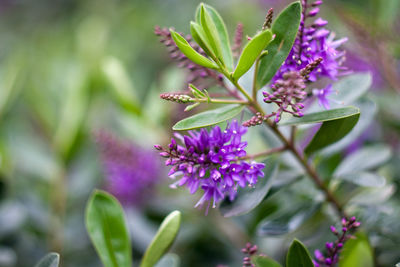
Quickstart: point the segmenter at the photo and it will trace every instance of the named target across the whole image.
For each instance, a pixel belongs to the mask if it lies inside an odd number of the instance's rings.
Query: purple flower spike
[[[309,75],[308,80],[309,82],[313,82],[322,77],[326,77],[332,80],[336,80],[340,76],[346,74],[346,69],[342,65],[345,55],[344,51],[338,50],[341,45],[348,40],[346,38],[335,40],[335,34],[324,28],[329,23],[321,18],[317,18],[314,22],[306,25],[307,19],[317,16],[319,12],[319,7],[322,3],[322,1],[314,1],[311,5],[306,3],[306,1],[302,1],[303,8],[303,12],[298,34],[293,47],[284,63],[273,78],[272,83],[282,78],[283,74],[289,71],[298,71],[302,69],[307,65],[319,58],[323,59],[321,64]],[[308,10],[309,6],[314,7],[310,11]]]
[[[351,217],[349,220],[345,218],[340,221],[343,227],[340,235],[334,226],[330,227],[331,232],[336,235],[337,239],[335,242],[328,242],[325,244],[326,250],[326,256],[319,250],[315,250],[314,254],[316,259],[313,260],[314,266],[322,267],[333,266],[337,263],[339,259],[339,255],[345,243],[348,239],[352,237],[350,233],[351,230],[355,230],[361,223],[357,222],[355,217]]]
[[[198,132],[190,131],[188,136],[175,135],[181,141],[182,145],[177,143],[173,138],[167,150],[163,149],[157,149],[164,158],[167,153],[167,158],[166,165],[172,166],[168,176],[180,179],[170,186],[173,188],[187,186],[191,194],[195,193],[199,189],[203,190],[203,195],[194,207],[201,207],[207,203],[206,215],[211,204],[213,208],[228,195],[231,201],[235,198],[238,187],[253,186],[257,183],[259,177],[263,177],[265,173],[261,172],[265,165],[261,163],[253,162],[247,162],[240,159],[246,155],[246,150],[247,142],[242,141],[242,136],[247,132],[247,128],[241,125],[234,119],[223,132],[217,125],[209,131],[203,128]]]

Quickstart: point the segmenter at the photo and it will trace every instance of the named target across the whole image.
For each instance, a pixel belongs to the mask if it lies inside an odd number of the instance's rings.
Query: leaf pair
[[[204,67],[213,69],[226,68],[231,72],[233,68],[233,59],[229,41],[229,37],[224,23],[221,17],[215,9],[202,3],[197,9],[196,14],[196,22],[191,22],[191,33],[193,38],[197,43],[205,52],[209,56],[214,60],[212,61],[202,55],[195,50],[190,45],[182,36],[171,29],[171,35],[174,41],[182,53],[192,61],[197,64]]]
[[[229,37],[225,24],[216,10],[210,6],[205,4],[200,4],[196,12],[196,21],[191,23],[191,33],[194,39],[197,43],[205,52],[209,56],[213,59],[213,62],[196,51],[190,45],[183,37],[174,31],[170,30],[174,41],[183,54],[196,64],[207,68],[224,70],[224,72],[231,73],[233,79],[237,80],[248,71],[272,39],[272,33],[268,30],[264,30],[253,37],[244,48],[235,70],[233,60]]]
[[[103,191],[96,190],[92,195],[88,203],[86,213],[86,227],[90,237],[99,255],[101,260],[105,267],[132,267],[132,252],[129,236],[124,217],[124,213],[122,208],[118,201],[111,195]],[[154,266],[157,262],[165,253],[173,242],[179,230],[181,217],[180,212],[174,211],[168,215],[162,223],[156,235],[147,249],[141,263],[142,267]]]

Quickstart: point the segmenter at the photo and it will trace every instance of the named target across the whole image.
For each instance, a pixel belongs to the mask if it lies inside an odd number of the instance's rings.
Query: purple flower
[[[132,143],[119,140],[110,134],[105,132],[96,133],[96,140],[100,150],[102,163],[106,176],[106,190],[114,195],[125,205],[141,205],[149,196],[153,192],[154,186],[159,180],[161,167],[158,162],[157,157],[153,152],[144,149]]]
[[[242,126],[236,121],[232,121],[223,132],[218,126],[213,127],[209,132],[205,129],[201,129],[199,132],[193,131],[189,131],[189,135],[183,136],[179,134],[175,134],[176,138],[181,141],[179,145],[175,139],[172,139],[168,149],[165,149],[159,146],[155,146],[157,150],[163,151],[159,154],[167,159],[165,165],[172,166],[169,175],[172,178],[180,178],[170,186],[173,188],[186,186],[193,195],[198,189],[202,190],[204,194],[194,207],[201,207],[207,202],[206,214],[211,202],[213,203],[212,207],[215,208],[217,204],[227,196],[232,200],[235,198],[238,187],[253,186],[257,183],[258,177],[263,177],[264,173],[262,171],[264,164],[253,162],[249,163],[240,159],[246,155],[245,149],[248,143],[241,140],[243,135],[247,132],[246,128]]]
[[[340,235],[334,226],[329,227],[331,231],[338,239],[334,242],[328,242],[325,244],[326,250],[326,256],[319,250],[315,250],[314,253],[315,258],[313,261],[315,267],[334,266],[338,262],[339,258],[339,254],[344,244],[348,239],[352,237],[349,233],[350,230],[354,230],[360,226],[360,222],[356,221],[356,217],[351,217],[350,219],[342,218],[341,222],[342,226],[342,231]]]
[[[320,105],[326,109],[330,109],[330,105],[329,101],[328,96],[332,94],[334,91],[331,84],[329,84],[329,85],[322,89],[313,89],[313,95],[317,98]]]
[[[314,3],[306,6],[305,1],[302,1],[303,8],[303,12],[298,34],[293,47],[284,63],[273,78],[273,83],[283,77],[283,74],[289,71],[299,71],[318,58],[323,58],[322,63],[308,76],[308,81],[314,82],[321,77],[326,77],[332,80],[336,80],[341,75],[345,74],[343,71],[347,69],[342,66],[344,59],[345,52],[338,49],[343,43],[347,41],[346,37],[335,41],[335,34],[324,28],[329,23],[321,18],[317,18],[312,24],[307,26],[306,22],[308,18],[316,16],[320,10],[317,6],[322,5],[322,1],[314,1]],[[308,11],[308,6],[314,6],[312,10]]]
[[[281,118],[282,113],[286,112],[298,117],[304,116],[300,110],[304,108],[304,104],[300,103],[307,95],[307,94],[304,90],[306,86],[305,85],[303,76],[297,71],[289,71],[284,74],[281,79],[276,80],[271,88],[273,92],[269,93],[264,91],[263,94],[264,98],[264,102],[269,103],[275,103],[278,107],[277,111],[270,115],[275,115],[275,122],[279,122]]]

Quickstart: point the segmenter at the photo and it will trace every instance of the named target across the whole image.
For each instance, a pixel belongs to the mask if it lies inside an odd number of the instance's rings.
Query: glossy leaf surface
[[[227,105],[223,107],[216,109],[206,111],[184,119],[178,122],[173,126],[173,130],[188,130],[193,129],[200,128],[213,125],[223,122],[232,118],[238,114],[243,110],[244,106],[235,104],[233,105]]]
[[[204,67],[209,68],[217,69],[218,67],[217,65],[194,50],[190,45],[181,35],[177,33],[170,29],[171,35],[175,43],[183,54],[188,58],[195,63]]]
[[[123,209],[117,200],[111,195],[103,191],[95,190],[88,203],[86,211],[86,228],[94,246],[101,260],[105,267],[128,267],[132,266],[131,246],[127,229],[125,222]]]
[[[282,267],[282,265],[281,265],[277,262],[271,258],[263,256],[255,256],[252,260],[254,263],[256,267]]]
[[[276,19],[274,19],[271,29],[272,32],[275,36],[274,40],[267,46],[268,54],[260,60],[260,64],[257,76],[257,88],[261,88],[268,83],[278,70],[286,59],[294,43],[299,27],[301,15],[301,6],[300,2],[294,2],[281,12]]]
[[[374,265],[373,251],[365,234],[361,233],[357,233],[355,239],[349,239],[345,244],[342,251],[338,266],[341,267],[373,267]]]
[[[224,61],[224,62],[229,71],[233,71],[233,61],[232,52],[230,44],[230,41],[227,29],[223,20],[219,13],[212,7],[206,4],[204,4],[205,10],[207,10],[210,16],[214,23],[220,42],[222,51],[221,50],[222,54]]]
[[[289,267],[314,267],[311,257],[307,249],[301,242],[296,239],[292,242],[292,243],[289,249],[286,260],[286,266]]]
[[[391,152],[390,148],[384,145],[375,145],[371,146],[365,147],[351,154],[344,159],[335,171],[334,176],[341,176],[371,169],[375,168],[381,165],[391,158]]]
[[[260,54],[271,41],[272,39],[272,34],[270,30],[265,30],[253,37],[246,45],[243,49],[243,51],[240,56],[238,64],[233,74],[233,79],[237,80],[250,69]]]
[[[298,118],[291,118],[287,120],[283,120],[278,124],[281,125],[294,125],[309,124],[322,122],[336,120],[345,118],[356,115],[360,113],[360,111],[358,108],[351,106],[347,107],[328,110],[317,112],[307,114],[302,117]]]
[[[310,154],[338,141],[347,135],[353,128],[357,124],[360,114],[361,113],[356,113],[356,114],[346,117],[334,120],[325,121],[322,125],[318,131],[314,136],[312,140],[305,149],[305,154]]]
[[[35,266],[36,267],[58,267],[59,265],[60,257],[58,253],[54,253],[54,252],[48,254],[39,261]]]
[[[140,267],[150,267],[154,266],[170,247],[175,239],[180,227],[181,217],[181,213],[178,211],[173,211],[165,218],[160,227],[156,235],[148,247],[144,255]]]

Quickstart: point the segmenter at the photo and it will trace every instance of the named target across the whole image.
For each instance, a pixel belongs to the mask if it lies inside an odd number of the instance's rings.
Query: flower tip
[[[155,147],[154,148],[157,150],[162,150],[162,146],[157,144],[153,146]]]

